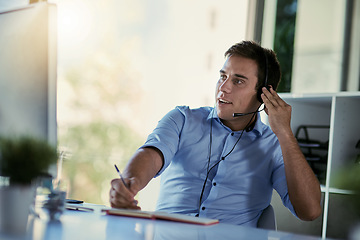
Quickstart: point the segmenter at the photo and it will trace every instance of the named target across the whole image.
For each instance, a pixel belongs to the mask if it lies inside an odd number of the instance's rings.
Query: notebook
[[[190,216],[182,214],[169,213],[157,211],[145,211],[137,210],[123,209],[111,208],[113,209],[108,209],[104,211],[109,215],[114,215],[130,217],[134,217],[150,219],[155,219],[162,220],[179,222],[186,223],[201,225],[211,225],[219,223],[219,221],[220,220],[207,218]]]

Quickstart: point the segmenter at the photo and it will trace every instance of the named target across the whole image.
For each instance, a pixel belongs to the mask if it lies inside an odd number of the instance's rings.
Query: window
[[[273,48],[278,54],[283,75],[282,82],[278,90],[282,92],[305,93],[313,93],[347,91],[355,91],[359,90],[359,63],[360,57],[358,28],[359,30],[358,16],[360,5],[358,1],[346,0],[324,0],[314,1],[306,0],[302,1],[292,0],[270,0],[265,2],[262,41],[265,46]]]
[[[179,0],[169,1],[160,0],[154,1],[137,0],[127,1],[108,0],[104,1],[64,0],[58,2],[59,25],[58,114],[59,144],[67,153],[63,168],[63,174],[69,185],[69,197],[94,203],[107,204],[110,180],[117,177],[114,166],[115,162],[121,171],[135,150],[143,144],[149,134],[163,115],[178,105],[186,105],[197,107],[214,104],[214,93],[219,70],[224,62],[224,53],[231,45],[244,39],[248,7],[248,0],[202,1]],[[152,210],[157,198],[158,178],[139,194],[139,200],[142,208]]]

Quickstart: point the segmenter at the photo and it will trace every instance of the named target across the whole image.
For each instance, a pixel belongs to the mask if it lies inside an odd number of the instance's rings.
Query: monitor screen
[[[57,142],[56,103],[57,52],[56,5],[43,2],[42,3],[32,4],[19,8],[0,12],[0,136],[11,136],[30,135],[39,138],[45,139],[55,146]]]

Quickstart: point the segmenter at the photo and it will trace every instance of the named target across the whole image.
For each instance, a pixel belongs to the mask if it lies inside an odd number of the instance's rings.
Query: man
[[[182,106],[171,111],[159,122],[157,127],[149,136],[145,144],[137,150],[125,168],[123,175],[127,186],[119,179],[111,180],[110,201],[112,207],[140,209],[133,197],[155,176],[162,175],[160,193],[157,206],[157,210],[218,219],[222,222],[255,227],[262,212],[270,203],[273,188],[279,193],[285,206],[295,215],[302,220],[313,220],[321,214],[320,200],[321,196],[319,183],[304,157],[290,128],[291,107],[281,99],[275,91],[280,79],[280,68],[274,52],[250,41],[244,41],[234,45],[225,53],[226,61],[220,72],[220,77],[216,85],[215,108],[207,107],[192,109]],[[261,122],[259,114],[261,104],[263,100],[271,129]],[[233,113],[240,113],[235,118]],[[271,86],[267,89],[263,84]]]

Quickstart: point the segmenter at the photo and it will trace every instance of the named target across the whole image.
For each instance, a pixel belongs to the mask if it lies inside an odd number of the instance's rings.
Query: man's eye
[[[244,81],[241,79],[233,79],[233,83],[236,84],[242,84]]]
[[[227,79],[226,75],[220,75],[220,79],[221,81],[225,81]]]

